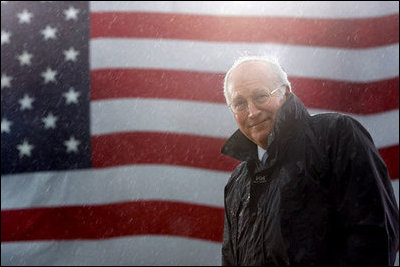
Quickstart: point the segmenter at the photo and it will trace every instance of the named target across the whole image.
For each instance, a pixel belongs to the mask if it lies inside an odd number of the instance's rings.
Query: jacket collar
[[[272,153],[270,152],[271,147],[279,147],[279,142],[281,142],[288,138],[299,130],[298,127],[301,127],[310,116],[305,106],[295,94],[290,93],[285,102],[278,111],[275,121],[275,124],[272,133],[274,138],[267,150],[268,154]],[[221,153],[241,161],[246,161],[258,159],[257,145],[250,140],[238,129],[225,143],[221,150]]]

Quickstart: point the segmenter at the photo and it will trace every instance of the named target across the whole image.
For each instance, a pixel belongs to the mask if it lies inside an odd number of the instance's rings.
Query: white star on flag
[[[65,61],[69,61],[70,60],[75,62],[77,59],[78,54],[79,56],[79,51],[76,50],[72,47],[70,47],[69,50],[64,50],[63,52],[65,56]]]
[[[11,33],[7,31],[1,30],[1,45],[8,43],[10,43],[10,41]]]
[[[56,123],[58,119],[58,117],[53,115],[51,112],[46,116],[47,117],[42,118],[42,120],[44,124],[44,128],[47,129],[51,129],[49,128],[55,129],[56,127]]]
[[[44,83],[46,84],[50,82],[52,82],[56,83],[56,81],[55,77],[57,73],[57,71],[53,70],[49,67],[45,70],[47,71],[42,72],[41,75],[44,79]]]
[[[71,87],[68,92],[63,94],[63,95],[66,99],[66,104],[68,105],[72,103],[78,104],[78,97],[80,96],[80,92],[75,91],[73,87]]]
[[[78,153],[78,147],[80,143],[80,141],[75,139],[74,136],[71,136],[69,140],[65,141],[64,144],[65,145],[67,149],[67,153],[74,152]]]
[[[13,79],[12,77],[2,73],[1,80],[1,89],[2,89],[6,87],[10,87],[11,85],[11,80]]]
[[[45,40],[51,39],[55,39],[57,38],[56,36],[57,28],[52,27],[48,25],[47,24],[46,28],[41,31],[42,36],[43,35]]]
[[[7,120],[6,118],[2,118],[1,125],[1,133],[10,133],[10,127],[12,124],[12,122]]]
[[[33,56],[33,54],[28,53],[25,49],[22,54],[18,56],[17,57],[20,63],[20,66],[27,65],[31,65],[31,60]]]
[[[63,11],[66,20],[70,20],[71,19],[76,20],[78,19],[77,16],[80,11],[80,10],[75,8],[71,6],[69,8]]]
[[[33,13],[30,12],[26,9],[25,8],[22,12],[17,14],[19,21],[20,24],[25,23],[29,23],[27,24],[31,23],[31,20],[33,16]]]
[[[20,110],[22,111],[26,109],[30,110],[31,108],[32,110],[32,104],[35,100],[36,99],[32,98],[27,94],[25,94],[23,98],[18,101],[19,102],[21,106],[20,105]]]
[[[31,156],[31,152],[34,147],[33,145],[29,144],[27,140],[24,140],[22,144],[19,144],[18,143],[17,148],[19,151],[19,157],[22,158],[23,156],[27,156],[29,157]]]

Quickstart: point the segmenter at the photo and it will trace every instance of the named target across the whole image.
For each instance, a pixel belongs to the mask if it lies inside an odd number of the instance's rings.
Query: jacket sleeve
[[[233,250],[232,241],[230,231],[230,224],[227,218],[226,214],[225,213],[224,230],[223,234],[222,253],[222,266],[232,266],[234,265],[234,261]]]
[[[340,236],[338,247],[340,251],[340,265],[367,265],[386,266],[394,264],[398,242],[398,223],[399,213],[390,178],[385,164],[375,146],[370,135],[364,127],[355,120],[347,116],[342,116],[338,121],[336,127],[337,134],[332,141],[332,147],[331,162],[333,170],[332,188],[335,210],[335,219],[337,227],[337,236]]]

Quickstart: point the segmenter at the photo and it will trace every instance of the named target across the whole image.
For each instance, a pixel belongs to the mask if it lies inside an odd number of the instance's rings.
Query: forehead
[[[248,61],[250,62],[245,62],[236,67],[231,73],[227,82],[227,86],[229,93],[232,97],[239,95],[244,95],[251,94],[256,91],[261,90],[267,89],[271,89],[275,83],[276,79],[267,63],[262,62],[258,61]]]

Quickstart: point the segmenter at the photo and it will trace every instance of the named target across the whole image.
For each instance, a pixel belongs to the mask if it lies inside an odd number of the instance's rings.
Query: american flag
[[[1,1],[1,265],[219,265],[224,217],[223,189],[237,162],[220,154],[220,148],[237,127],[224,101],[222,86],[224,74],[236,58],[243,55],[272,55],[277,58],[288,73],[294,92],[305,104],[311,113],[336,111],[352,115],[369,130],[389,170],[396,196],[399,191],[399,2],[281,2],[217,1],[197,2],[165,1],[161,2],[71,1]]]

